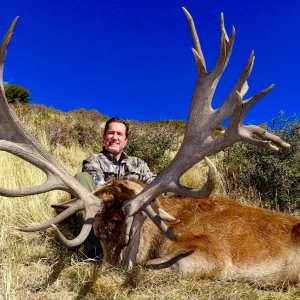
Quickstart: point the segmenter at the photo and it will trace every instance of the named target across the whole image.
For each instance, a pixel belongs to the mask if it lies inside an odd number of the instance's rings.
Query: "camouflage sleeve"
[[[83,161],[82,171],[90,174],[94,181],[96,188],[98,188],[106,183],[105,180],[105,176],[100,164],[97,162],[96,158],[92,156],[88,158]]]
[[[146,162],[141,159],[139,159],[139,164],[140,176],[140,180],[144,182],[149,183],[157,176],[151,172]]]

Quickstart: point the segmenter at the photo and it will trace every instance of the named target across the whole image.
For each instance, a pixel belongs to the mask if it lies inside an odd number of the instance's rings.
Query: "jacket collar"
[[[128,159],[128,155],[124,152],[122,152],[122,153],[119,160],[116,159],[115,155],[108,151],[103,147],[102,153],[113,163],[115,164],[120,163],[124,162],[123,161]]]

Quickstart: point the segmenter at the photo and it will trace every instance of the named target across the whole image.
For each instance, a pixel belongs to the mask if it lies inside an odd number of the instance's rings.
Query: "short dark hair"
[[[104,133],[105,135],[108,129],[109,124],[114,122],[119,123],[121,123],[125,125],[126,130],[125,133],[127,138],[129,135],[129,123],[126,121],[118,117],[113,117],[108,120],[107,121],[104,128]]]

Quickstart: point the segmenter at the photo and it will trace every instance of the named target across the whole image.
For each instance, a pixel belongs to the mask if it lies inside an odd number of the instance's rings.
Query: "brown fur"
[[[170,228],[177,234],[178,240],[174,242],[167,239],[150,220],[146,220],[141,231],[139,250],[135,262],[150,266],[155,269],[167,269],[185,272],[197,272],[206,278],[231,279],[257,281],[271,284],[294,283],[299,281],[300,269],[300,219],[289,215],[269,210],[242,205],[226,197],[215,197],[198,200],[179,196],[170,198],[162,196],[156,199],[156,204],[181,221],[176,224],[170,224]],[[121,209],[123,202],[141,191],[143,187],[137,183],[127,180],[117,180],[95,192],[98,197],[104,200],[106,209],[101,217],[96,217],[96,234],[100,239],[107,254],[107,260],[112,263],[118,263],[120,252],[123,246],[118,244],[125,218]]]

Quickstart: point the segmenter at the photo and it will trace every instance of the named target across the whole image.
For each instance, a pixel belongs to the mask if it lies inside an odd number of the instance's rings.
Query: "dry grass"
[[[198,188],[202,186],[205,182],[207,179],[208,168],[206,163],[203,161],[200,162],[195,165],[189,170],[182,175],[180,179],[180,183],[186,186],[193,188]],[[214,191],[215,194],[223,194],[226,192],[225,191],[222,174],[221,175],[218,171],[217,173],[216,184]],[[214,156],[215,157],[210,157],[210,160],[217,166],[222,157],[222,153],[219,154]]]
[[[38,223],[51,218],[53,213],[49,205],[65,200],[69,196],[62,192],[51,192],[42,195],[12,199],[0,197],[0,299],[16,300],[21,299],[61,299],[65,300],[74,299],[198,299],[300,299],[300,290],[295,286],[264,289],[254,284],[219,281],[210,281],[199,278],[196,274],[187,276],[174,273],[160,273],[137,267],[130,273],[126,273],[120,268],[105,265],[89,260],[84,260],[78,256],[76,251],[69,250],[60,245],[52,229],[35,233],[25,233],[18,231],[16,227]],[[43,173],[27,163],[8,154],[0,152],[0,159],[1,172],[0,181],[0,187],[13,188],[19,188],[38,184],[45,180]],[[80,168],[82,159],[88,155],[77,144],[66,148],[58,145],[53,154],[68,170],[71,174],[75,174]],[[182,182],[197,187],[203,179],[202,167],[198,165],[182,177]],[[39,139],[46,148],[50,149],[46,134],[40,129]],[[219,177],[219,192],[222,193],[222,181]]]

